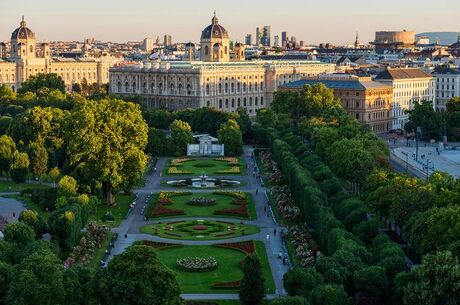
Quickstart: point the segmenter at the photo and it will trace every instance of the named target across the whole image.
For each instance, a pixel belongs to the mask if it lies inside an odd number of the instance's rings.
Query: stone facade
[[[388,132],[392,127],[392,106],[393,88],[389,85],[385,85],[374,81],[369,77],[358,77],[353,75],[343,74],[333,74],[301,80],[297,82],[291,83],[283,86],[284,89],[289,90],[298,91],[303,89],[305,85],[314,85],[320,83],[333,90],[336,98],[341,100],[344,109],[361,123],[369,126],[373,132],[378,134]]]
[[[23,18],[19,28],[12,33],[10,54],[8,58],[7,56],[4,43],[1,47],[0,54],[0,84],[6,84],[16,91],[21,85],[25,81],[30,77],[42,73],[55,73],[62,77],[68,89],[71,89],[73,83],[81,83],[85,78],[88,83],[106,84],[109,80],[109,68],[116,62],[109,59],[100,59],[82,58],[78,59],[52,58],[48,43],[42,43],[37,49],[37,42],[34,34],[27,26]],[[38,52],[42,55],[40,57],[36,56]]]
[[[170,110],[176,110],[186,108],[213,107],[223,111],[236,111],[238,107],[245,107],[250,115],[255,115],[257,110],[268,106],[273,98],[273,94],[279,86],[305,77],[334,72],[336,65],[314,61],[245,61],[244,54],[245,46],[239,43],[235,44],[233,60],[230,56],[230,51],[228,47],[228,33],[219,23],[215,15],[211,24],[203,30],[201,37],[201,61],[189,61],[151,62],[121,65],[116,66],[110,69],[110,92],[123,95],[141,95],[150,107],[165,107]]]

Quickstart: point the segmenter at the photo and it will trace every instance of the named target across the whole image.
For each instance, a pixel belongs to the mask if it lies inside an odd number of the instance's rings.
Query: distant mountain
[[[416,38],[420,37],[422,36],[427,37],[430,39],[430,43],[435,43],[439,38],[439,43],[442,45],[449,45],[454,43],[457,42],[458,37],[459,33],[457,32],[426,32],[424,33],[416,34]]]

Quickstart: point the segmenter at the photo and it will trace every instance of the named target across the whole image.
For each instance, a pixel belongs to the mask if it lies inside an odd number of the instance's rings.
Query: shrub
[[[176,260],[176,268],[183,271],[199,272],[210,271],[215,269],[219,266],[215,258],[211,257],[204,258],[200,257],[187,257],[185,258],[181,258]]]
[[[47,188],[45,189],[37,189],[32,191],[31,196],[31,200],[38,205],[44,211],[53,211],[55,208],[55,202],[57,198],[57,189],[53,188]]]

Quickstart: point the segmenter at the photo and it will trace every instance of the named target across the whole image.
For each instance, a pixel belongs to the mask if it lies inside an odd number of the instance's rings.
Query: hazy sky
[[[413,30],[417,32],[432,31],[460,31],[458,16],[460,8],[460,0],[440,0],[436,1],[422,0],[324,0],[320,1],[300,0],[233,0],[227,1],[211,0],[133,0],[21,0],[5,1],[0,4],[0,41],[9,40],[11,33],[19,24],[21,16],[25,15],[28,25],[36,34],[39,40],[82,40],[86,37],[93,37],[105,41],[115,41],[140,40],[146,37],[162,38],[165,33],[171,34],[174,41],[198,41],[203,28],[209,24],[215,9],[221,23],[229,32],[231,39],[242,41],[246,33],[254,33],[257,26],[272,25],[272,36],[285,31],[308,43],[330,42],[343,44],[354,42],[355,31],[359,31],[361,42],[372,41],[376,30]]]

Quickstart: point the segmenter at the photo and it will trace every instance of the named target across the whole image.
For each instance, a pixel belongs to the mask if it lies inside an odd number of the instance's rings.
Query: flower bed
[[[238,165],[239,163],[239,162],[238,158],[234,157],[223,157],[214,159],[216,161],[222,161],[230,163],[232,165]]]
[[[283,176],[276,163],[272,158],[272,154],[270,152],[266,151],[261,151],[258,155],[263,167],[266,169],[267,173],[266,175],[270,183],[277,184],[281,184],[283,180]]]
[[[241,281],[233,281],[229,282],[217,282],[212,284],[212,288],[223,289],[228,288],[230,289],[239,288],[241,284]]]
[[[230,243],[216,244],[213,246],[224,248],[232,249],[240,251],[246,254],[251,254],[255,252],[256,251],[255,246],[253,241],[245,241],[247,242]]]
[[[161,249],[178,248],[183,247],[183,245],[181,244],[173,244],[158,242],[156,242],[145,240],[141,242],[143,243],[142,244],[146,246],[152,247],[156,249]]]
[[[311,234],[308,231],[307,224],[297,225],[289,226],[287,236],[291,241],[295,249],[295,253],[300,259],[300,263],[302,267],[312,267],[315,261],[321,253],[319,252],[316,244],[314,244]]]
[[[176,216],[185,215],[185,213],[183,210],[175,209],[171,209],[166,207],[162,204],[158,202],[152,212],[152,216],[156,217],[169,216]]]
[[[279,213],[284,219],[294,221],[300,220],[301,216],[301,210],[296,206],[292,197],[292,194],[289,189],[285,184],[281,186],[273,187],[272,192],[274,199],[275,206]]]
[[[203,230],[207,230],[208,228],[207,226],[203,225],[197,225],[192,228],[195,230],[200,230],[198,231]]]
[[[249,213],[248,205],[246,204],[242,204],[235,208],[231,209],[227,209],[215,210],[213,214],[216,215],[229,216],[248,217],[250,216]]]
[[[231,168],[215,172],[217,173],[215,174],[240,174],[241,172],[240,167],[238,166],[235,166],[231,167]]]
[[[179,167],[172,166],[167,169],[167,173],[169,174],[184,175],[193,174],[193,173],[189,171],[185,171],[178,168]]]
[[[196,198],[192,198],[187,204],[194,206],[209,206],[216,205],[216,199],[212,198],[208,198],[198,197]]]
[[[220,191],[216,191],[212,194],[218,195],[234,197],[234,198],[246,200],[246,194],[243,192],[239,191],[231,192]]]
[[[215,258],[211,257],[204,258],[200,257],[185,257],[187,258],[183,258],[177,259],[176,264],[177,269],[182,270],[180,271],[201,272],[210,271],[215,269],[219,266]]]
[[[190,161],[193,159],[187,158],[176,158],[171,160],[171,164],[176,165],[180,164],[184,162]]]

